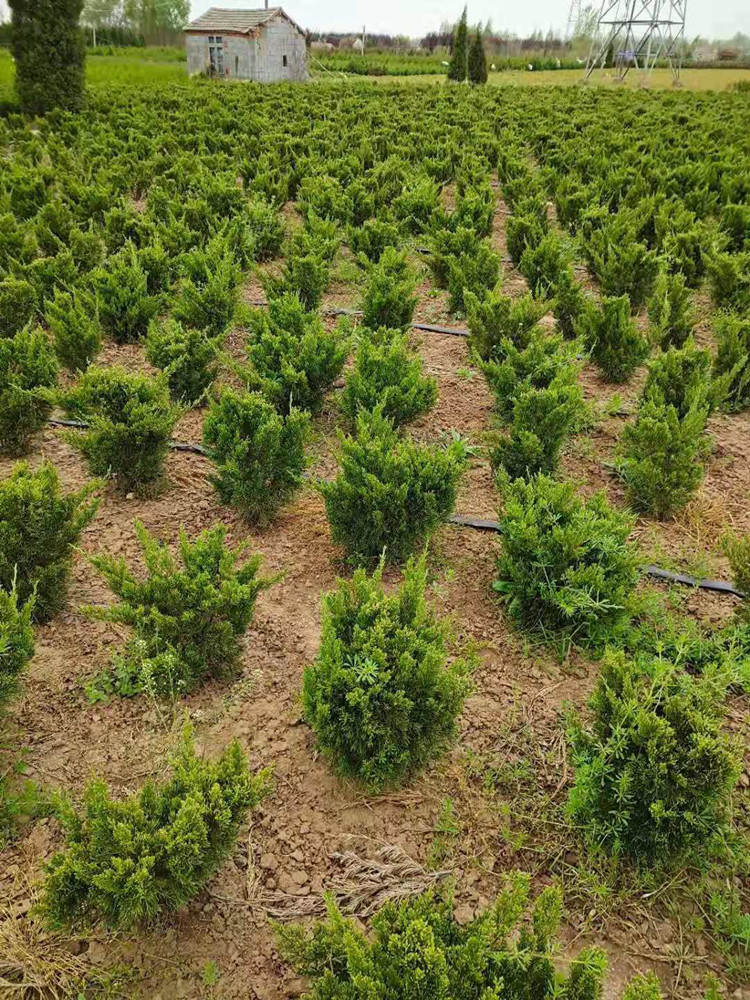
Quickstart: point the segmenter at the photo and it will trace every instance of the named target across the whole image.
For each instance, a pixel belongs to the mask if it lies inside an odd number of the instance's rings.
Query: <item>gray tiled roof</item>
[[[263,24],[279,13],[283,13],[282,8],[276,7],[265,9],[228,9],[211,7],[208,11],[187,25],[185,30],[210,31],[222,31],[240,33],[247,33]]]

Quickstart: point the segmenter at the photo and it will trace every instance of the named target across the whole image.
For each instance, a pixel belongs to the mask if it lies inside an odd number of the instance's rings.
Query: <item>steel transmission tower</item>
[[[671,69],[675,82],[679,81],[684,40],[687,0],[602,0],[599,16],[597,34],[591,45],[584,78],[588,80],[595,68],[603,63],[609,52],[613,53],[618,80],[622,81],[632,67],[647,76],[659,61],[666,62]]]
[[[570,41],[580,20],[582,0],[570,0],[569,11],[566,32],[565,41]]]

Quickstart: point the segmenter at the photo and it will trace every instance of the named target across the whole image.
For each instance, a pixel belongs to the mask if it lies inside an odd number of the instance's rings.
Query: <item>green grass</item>
[[[88,55],[86,67],[87,80],[91,86],[98,86],[131,84],[141,86],[155,84],[188,82],[185,63],[174,57],[178,50],[157,48],[145,49],[121,49],[117,55]],[[511,70],[490,74],[489,83],[496,86],[571,86],[581,83],[583,74],[581,70],[520,71]],[[750,81],[750,69],[712,69],[686,69],[682,75],[683,87],[693,90],[727,90],[740,80]],[[433,85],[446,82],[443,73],[408,76],[386,76],[365,78],[382,85],[395,85],[406,83]],[[12,100],[13,74],[13,62],[8,50],[0,49],[0,100]],[[672,76],[668,70],[656,69],[647,85],[659,89],[672,87]],[[609,71],[597,71],[592,78],[592,85],[612,87],[619,87]],[[636,73],[630,73],[623,85],[630,88],[641,86],[643,81]],[[333,80],[329,73],[320,73],[320,80]],[[361,81],[363,77],[350,77],[352,82]]]
[[[133,54],[110,56],[88,56],[86,64],[86,74],[88,83],[93,86],[100,86],[109,84],[124,85],[130,84],[137,85],[176,83],[184,83],[188,79],[185,63],[173,60],[161,61],[144,57],[137,49],[125,50]],[[12,100],[14,73],[13,61],[8,50],[0,49],[0,100]]]
[[[548,71],[510,71],[490,73],[488,83],[495,86],[568,86],[581,85],[583,78],[583,70],[563,70]],[[744,80],[750,81],[750,69],[739,68],[723,69],[692,69],[683,70],[681,80],[683,88],[689,90],[729,90],[737,81]],[[611,71],[595,71],[589,85],[614,88],[624,87],[632,89],[644,86],[644,79],[636,73],[630,72],[623,85],[616,82]],[[674,85],[671,71],[664,69],[655,69],[646,85],[654,89],[669,89]],[[402,82],[419,83],[425,85],[445,82],[445,75],[417,75],[398,78]],[[393,78],[379,77],[374,79],[379,83],[393,82]]]

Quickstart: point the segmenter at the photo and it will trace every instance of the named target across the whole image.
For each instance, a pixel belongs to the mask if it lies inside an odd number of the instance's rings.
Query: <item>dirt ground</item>
[[[564,799],[571,776],[561,732],[562,705],[583,705],[596,679],[597,665],[575,652],[565,662],[513,631],[491,589],[498,542],[494,535],[448,524],[434,538],[431,557],[434,602],[441,613],[453,614],[458,639],[472,642],[480,657],[474,689],[461,718],[459,740],[453,751],[405,790],[373,799],[336,777],[315,753],[312,734],[301,720],[299,696],[303,668],[317,655],[321,599],[344,570],[330,537],[322,500],[311,486],[264,533],[254,533],[218,501],[208,481],[210,462],[200,455],[171,452],[165,489],[153,500],[119,495],[108,485],[100,509],[81,541],[84,554],[103,549],[139,565],[134,518],[160,537],[174,541],[180,524],[192,535],[220,520],[231,527],[230,541],[248,540],[283,581],[261,596],[246,640],[242,674],[230,684],[210,683],[172,707],[141,698],[93,704],[84,696],[84,681],[106,666],[125,633],[112,625],[89,621],[77,611],[82,604],[106,603],[111,595],[82,553],[75,561],[66,609],[38,632],[36,652],[13,715],[19,745],[27,748],[28,777],[77,796],[94,772],[123,795],[161,772],[163,757],[189,711],[205,753],[215,755],[233,736],[239,738],[254,766],[275,765],[275,788],[244,826],[233,855],[203,893],[180,913],[137,935],[94,934],[65,943],[66,950],[98,968],[124,962],[138,973],[127,994],[152,1000],[211,997],[239,1000],[280,1000],[301,995],[305,984],[279,961],[267,912],[294,914],[314,905],[339,868],[333,853],[346,849],[367,853],[380,845],[396,845],[423,865],[435,854],[436,824],[445,798],[452,798],[458,831],[441,852],[441,866],[452,873],[458,918],[465,921],[493,899],[508,869],[530,869],[538,888],[560,874],[573,885],[581,848],[555,836],[544,817]],[[715,546],[726,525],[750,531],[750,413],[711,419],[715,447],[705,482],[691,507],[666,524],[639,521],[636,531],[646,561],[727,578],[728,568]],[[568,898],[564,927],[569,956],[585,944],[602,943],[611,957],[606,995],[614,998],[634,971],[656,970],[673,996],[690,996],[710,961],[699,935],[683,939],[681,921],[657,903],[631,911],[618,909],[612,896],[578,893]],[[413,428],[414,435],[431,441],[454,429],[476,444],[493,424],[491,398],[480,374],[471,367],[465,339],[426,333],[414,339],[440,388],[436,410]],[[43,863],[62,843],[56,820],[42,818],[0,854],[0,891],[20,921],[27,919]],[[605,417],[569,445],[562,468],[586,494],[602,488],[619,504],[624,496],[607,467],[626,417]],[[52,460],[70,490],[87,481],[87,469],[58,429],[49,428],[39,437],[29,461]],[[499,502],[486,461],[476,458],[465,477],[457,512],[493,518]],[[332,475],[335,469],[336,390],[316,423],[312,475]],[[683,606],[705,620],[721,620],[733,612],[733,598],[683,590]],[[424,272],[416,321],[461,326],[446,310],[446,294],[432,290]],[[614,393],[589,366],[581,374],[586,397],[601,410]],[[102,360],[146,367],[139,348],[109,346]],[[325,305],[357,304],[360,288],[334,281]],[[202,413],[186,414],[174,436],[199,442]],[[641,381],[619,389],[621,411],[631,408]],[[496,212],[493,242],[503,251],[505,207]],[[505,290],[523,291],[523,279],[505,263]],[[738,700],[729,709],[735,726],[746,725],[746,705]],[[215,963],[220,977],[213,986],[204,973],[206,963]],[[529,810],[538,809],[539,826],[529,834]],[[249,282],[246,298],[258,296],[258,282]],[[0,476],[9,474],[11,462],[2,462]],[[240,352],[239,334],[229,344]]]

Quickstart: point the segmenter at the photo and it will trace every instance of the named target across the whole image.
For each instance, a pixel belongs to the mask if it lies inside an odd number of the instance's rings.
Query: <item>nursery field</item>
[[[743,92],[390,85],[244,87],[138,78],[92,87],[82,113],[0,117],[0,995],[16,998],[87,997],[361,1000],[646,1000],[750,996],[750,718],[750,94]]]

